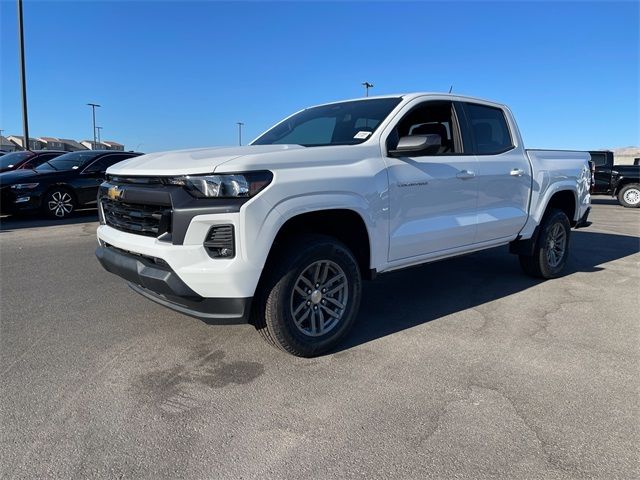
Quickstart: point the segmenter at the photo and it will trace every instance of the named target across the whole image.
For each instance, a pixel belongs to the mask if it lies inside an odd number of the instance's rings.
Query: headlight
[[[40,184],[38,183],[24,183],[20,184],[15,184],[10,186],[11,189],[21,190],[26,189],[31,189],[35,188]]]
[[[253,196],[266,187],[271,181],[273,177],[272,173],[268,171],[258,171],[245,173],[227,174],[189,175],[190,176],[173,177],[166,179],[165,182],[171,185],[181,185],[194,196],[200,198],[227,197],[235,198],[240,197],[249,197]]]

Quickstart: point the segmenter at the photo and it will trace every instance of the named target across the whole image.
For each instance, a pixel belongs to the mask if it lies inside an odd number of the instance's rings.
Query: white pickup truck
[[[507,244],[518,257],[525,273],[547,279],[560,275],[568,258],[570,229],[588,225],[591,175],[587,152],[526,150],[511,112],[504,105],[457,95],[418,93],[352,100],[316,106],[291,115],[244,147],[196,149],[147,154],[112,165],[98,195],[100,222],[96,255],[105,269],[126,279],[133,290],[160,304],[211,323],[251,322],[269,343],[297,356],[316,356],[336,346],[355,321],[361,297],[362,279],[372,279],[381,273]]]

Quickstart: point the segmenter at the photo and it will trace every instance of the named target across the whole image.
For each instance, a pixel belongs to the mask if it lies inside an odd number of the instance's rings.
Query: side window
[[[501,109],[472,103],[466,103],[465,106],[468,119],[474,137],[476,154],[487,155],[503,153],[513,148],[513,144],[507,122],[504,113]]]
[[[84,173],[103,173],[111,166],[130,157],[127,156],[120,155],[108,155],[99,159],[85,169]]]
[[[462,153],[462,148],[456,138],[457,125],[452,102],[444,101],[429,101],[414,108],[403,117],[389,137],[387,141],[387,149],[394,149],[400,138],[407,136],[434,134],[440,135],[441,141],[441,147],[435,155],[444,155],[449,154]]]
[[[591,156],[591,160],[594,162],[595,166],[603,166],[607,164],[606,154],[602,153],[592,153]]]
[[[38,156],[34,158],[28,162],[31,166],[25,168],[35,168],[52,159],[55,158],[60,155],[59,153],[55,153],[53,154],[43,154]]]

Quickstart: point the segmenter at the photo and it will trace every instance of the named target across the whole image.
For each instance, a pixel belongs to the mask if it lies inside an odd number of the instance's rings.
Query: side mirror
[[[437,153],[442,144],[441,136],[437,134],[428,134],[424,135],[413,135],[400,138],[397,147],[393,150],[389,150],[389,155],[394,156],[406,156],[432,154]]]

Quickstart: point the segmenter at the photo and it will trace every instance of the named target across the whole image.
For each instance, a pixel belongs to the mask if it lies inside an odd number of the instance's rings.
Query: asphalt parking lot
[[[251,326],[212,327],[160,307],[133,293],[120,279],[103,271],[94,258],[96,221],[92,212],[81,214],[65,224],[33,219],[3,219],[0,234],[1,296],[0,317],[0,477],[5,478],[332,478],[575,478],[630,479],[639,477],[640,413],[640,286],[640,211],[623,208],[604,198],[595,203],[591,228],[574,232],[568,274],[560,279],[540,283],[521,274],[517,260],[502,248],[386,275],[365,286],[362,309],[353,333],[335,353],[311,360],[291,357],[267,346]]]

